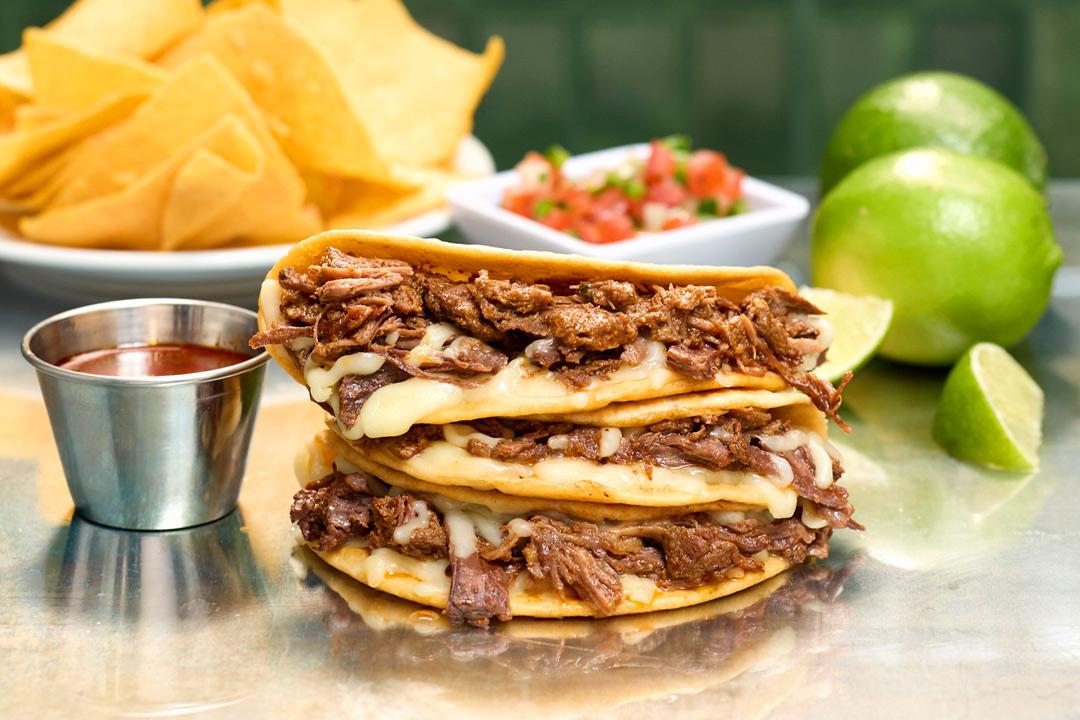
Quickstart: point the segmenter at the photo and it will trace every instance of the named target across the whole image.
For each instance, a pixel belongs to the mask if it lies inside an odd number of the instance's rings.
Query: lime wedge
[[[881,344],[888,330],[893,314],[892,301],[872,296],[857,296],[823,288],[802,287],[799,291],[801,295],[824,311],[833,329],[833,337],[826,356],[826,362],[815,370],[816,374],[834,383],[839,381],[846,372],[856,370],[869,360]]]
[[[954,367],[946,380],[933,423],[933,438],[954,457],[988,466],[1010,470],[1030,470],[1038,467],[1038,450],[1040,445],[1044,395],[1040,388],[1021,366],[1000,346],[990,343],[979,343],[970,348]]]

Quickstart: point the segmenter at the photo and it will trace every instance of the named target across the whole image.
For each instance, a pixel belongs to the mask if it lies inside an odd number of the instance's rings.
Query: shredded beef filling
[[[624,433],[616,451],[607,457],[601,457],[601,427],[509,418],[476,420],[465,423],[481,433],[500,439],[494,444],[471,438],[464,447],[469,454],[515,463],[533,464],[552,457],[570,457],[621,464],[644,464],[663,467],[699,466],[714,470],[746,471],[773,477],[777,472],[770,453],[761,446],[760,436],[782,434],[790,429],[787,422],[775,419],[762,409],[734,409],[723,415],[666,420],[649,426],[634,434]],[[815,503],[817,512],[834,528],[862,528],[851,516],[854,511],[847,490],[836,483],[843,473],[842,467],[834,460],[831,470],[834,481],[829,487],[819,488],[815,481],[815,467],[807,449],[803,447],[780,455],[791,465],[794,478],[792,486],[800,496]],[[376,439],[362,438],[356,442],[362,447],[387,449],[403,460],[416,456],[432,443],[445,439],[443,426],[417,424],[402,436]]]
[[[723,524],[700,512],[659,520],[613,523],[605,526],[538,515],[527,518],[530,533],[527,537],[510,532],[497,547],[477,537],[477,550],[465,557],[455,555],[439,512],[432,511],[427,524],[411,533],[406,543],[396,543],[393,531],[418,516],[414,495],[377,496],[374,489],[379,483],[366,474],[333,472],[296,493],[290,515],[311,547],[325,552],[350,541],[363,541],[370,547],[388,547],[415,558],[450,558],[451,588],[447,611],[451,621],[486,627],[491,618],[509,619],[509,582],[522,571],[535,581],[546,583],[563,597],[580,599],[605,615],[613,613],[621,598],[621,575],[630,574],[654,580],[660,588],[692,589],[721,578],[761,570],[760,552],[766,551],[798,564],[808,557],[825,558],[831,528],[809,529],[796,517],[765,523],[752,518]]]
[[[282,314],[288,323],[262,332],[251,338],[252,347],[288,343],[297,338],[313,338],[312,359],[325,366],[346,353],[375,352],[409,375],[466,383],[503,367],[509,360],[523,352],[534,362],[553,371],[572,387],[583,387],[625,365],[641,362],[644,339],[665,344],[668,367],[691,378],[708,380],[724,368],[756,376],[771,370],[811,398],[818,407],[842,425],[835,415],[841,401],[840,390],[804,369],[804,357],[822,354],[817,328],[805,318],[822,312],[803,298],[778,288],[759,289],[735,304],[712,286],[655,286],[606,279],[574,285],[518,282],[494,278],[485,270],[462,282],[419,270],[400,260],[357,258],[330,247],[316,265],[281,270]],[[406,354],[418,344],[430,324],[448,322],[463,332],[419,364],[406,362]]]

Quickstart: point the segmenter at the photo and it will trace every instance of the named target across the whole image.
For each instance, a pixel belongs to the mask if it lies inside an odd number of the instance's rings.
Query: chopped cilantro
[[[674,175],[675,180],[684,186],[687,185],[687,175],[688,171],[687,167],[688,163],[684,160],[677,163]]]
[[[565,148],[556,144],[549,147],[544,154],[545,158],[556,168],[561,168],[565,161],[570,157],[570,153]]]
[[[555,203],[549,198],[542,198],[535,204],[533,212],[534,216],[538,219],[542,219],[551,213],[555,208]]]
[[[624,194],[631,200],[639,200],[643,198],[645,194],[645,187],[642,181],[638,178],[634,177],[626,181],[623,187]]]
[[[689,153],[692,147],[692,142],[689,136],[681,134],[674,134],[661,139],[661,143],[674,152],[681,153]]]
[[[719,210],[715,198],[707,197],[699,201],[697,207],[697,215],[718,216],[719,214]]]
[[[740,197],[734,202],[729,211],[728,215],[738,215],[747,212],[749,209],[744,198]]]

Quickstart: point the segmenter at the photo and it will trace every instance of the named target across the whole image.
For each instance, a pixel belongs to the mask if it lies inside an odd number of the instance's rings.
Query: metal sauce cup
[[[255,312],[219,303],[174,299],[142,299],[95,304],[56,315],[34,326],[23,338],[22,354],[35,367],[67,482],[78,513],[91,521],[124,529],[163,530],[192,526],[216,520],[236,507],[268,355],[264,350],[250,351],[246,341],[258,330]],[[215,347],[250,354],[250,359],[227,367],[198,373],[153,377],[114,377],[83,373],[61,368],[54,364],[79,353],[118,346],[177,342]]]

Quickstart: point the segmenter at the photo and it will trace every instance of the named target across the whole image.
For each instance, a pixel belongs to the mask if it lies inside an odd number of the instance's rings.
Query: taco
[[[686,607],[722,597],[757,584],[810,557],[826,557],[831,526],[808,527],[799,509],[791,518],[777,519],[760,509],[737,510],[725,504],[689,505],[660,514],[652,507],[516,497],[499,492],[434,486],[367,461],[364,470],[352,463],[358,454],[334,433],[324,432],[308,444],[298,456],[295,470],[302,488],[294,497],[290,514],[308,546],[330,565],[370,587],[431,607],[444,608],[451,622],[486,626],[492,619],[507,620],[514,616],[542,617],[613,616]]]
[[[839,454],[825,438],[825,417],[798,391],[720,390],[673,397],[613,404],[596,410],[562,416],[480,419],[440,425],[414,425],[405,435],[389,438],[359,438],[342,451],[349,461],[369,472],[402,474],[435,485],[490,490],[517,496],[665,508],[720,502],[767,508],[775,518],[792,517],[801,502],[806,522],[826,522],[835,528],[856,527],[846,490],[836,484],[842,473]],[[332,420],[328,424],[344,439],[342,428]]]
[[[519,252],[355,231],[330,231],[302,241],[274,266],[263,283],[259,305],[260,332],[251,339],[252,347],[267,347],[273,357],[339,420],[347,438],[398,436],[417,424],[441,424],[481,418],[582,412],[610,404],[719,388],[797,389],[833,419],[840,402],[839,390],[810,371],[823,359],[832,331],[819,309],[797,295],[791,280],[778,269],[662,266],[541,253]]]

